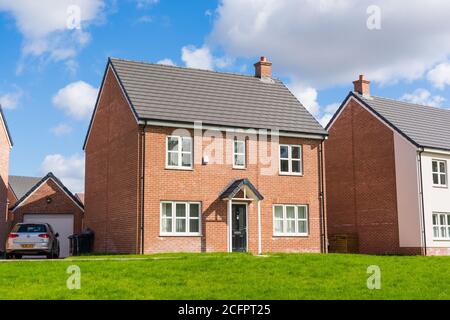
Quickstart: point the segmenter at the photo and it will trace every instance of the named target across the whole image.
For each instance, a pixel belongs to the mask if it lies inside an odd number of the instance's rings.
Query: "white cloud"
[[[88,43],[90,39],[90,34],[84,30],[91,23],[100,19],[104,4],[103,0],[41,0],[37,1],[31,0],[0,0],[0,11],[8,12],[15,20],[17,28],[24,38],[24,42],[22,50],[24,55],[38,56],[45,55],[51,59],[58,61],[73,58],[79,49]],[[80,10],[76,12],[70,10],[71,6],[77,6]],[[78,25],[78,20],[80,28],[72,28],[73,26]]]
[[[326,126],[340,106],[340,103],[333,103],[326,106],[322,108],[317,100],[318,98],[318,93],[315,88],[306,86],[303,84],[293,81],[288,86],[289,89],[303,105],[319,122],[322,126]]]
[[[332,118],[333,116],[333,114],[327,113],[328,114],[324,114],[319,120],[319,123],[325,128],[328,124]]]
[[[6,93],[2,95],[0,95],[0,105],[1,105],[3,109],[16,109],[19,104],[21,98],[23,94],[22,90],[19,89],[14,92]]]
[[[320,111],[320,106],[318,102],[317,103],[318,93],[315,88],[309,87],[299,83],[291,82],[288,86],[289,89],[303,105],[313,116],[317,116]]]
[[[202,69],[211,70],[217,69],[222,69],[226,68],[230,66],[234,63],[234,59],[228,56],[218,57],[213,56],[209,47],[205,45],[200,48],[198,48],[192,45],[182,47],[182,53],[181,60],[185,63],[186,67]]]
[[[159,3],[159,0],[135,0],[137,8],[139,9],[143,9],[156,4]]]
[[[137,23],[141,23],[145,24],[153,22],[153,18],[152,17],[148,15],[144,15],[144,16],[139,17],[136,22]]]
[[[73,193],[78,192],[82,192],[84,189],[84,171],[85,165],[84,157],[77,154],[67,157],[60,154],[53,154],[46,156],[41,165],[41,170],[42,174],[46,174],[49,172],[53,172],[57,178],[59,178]]]
[[[307,0],[221,0],[212,31],[207,42],[210,48],[218,46],[231,56],[253,58],[264,54],[273,61],[275,71],[282,76],[301,78],[311,86],[321,88],[339,84],[351,84],[357,75],[364,73],[368,79],[384,83],[400,80],[413,80],[422,77],[432,66],[445,60],[450,53],[450,21],[448,17],[450,10],[450,1],[444,0],[429,1],[425,7],[422,0],[323,0],[319,1]],[[367,8],[372,5],[378,5],[381,9],[381,30],[369,30],[366,23],[368,18]]]
[[[76,119],[84,119],[89,117],[94,109],[97,96],[98,92],[98,89],[93,87],[89,84],[83,81],[78,81],[72,83],[61,89],[58,92],[52,99],[53,104],[60,109],[64,110],[66,114]]]
[[[428,72],[427,77],[428,80],[436,87],[440,89],[444,89],[446,85],[447,86],[450,86],[450,63],[446,62],[448,63],[443,63],[438,65]]]
[[[171,59],[167,58],[163,59],[157,62],[157,64],[167,65],[172,66],[176,66],[176,65]]]
[[[66,124],[61,123],[61,124],[58,125],[50,129],[50,132],[54,134],[56,136],[60,136],[68,134],[72,132],[72,127]]]
[[[401,98],[401,100],[412,103],[416,104],[429,106],[436,107],[442,107],[442,104],[445,100],[445,98],[441,96],[437,95],[433,96],[428,90],[419,88],[412,93],[410,93],[404,94]]]
[[[187,67],[194,68],[213,70],[213,57],[208,47],[204,46],[200,48],[196,48],[195,46],[186,46],[182,48],[182,56],[181,58]]]
[[[329,113],[334,114],[339,108],[341,104],[339,103],[333,103],[331,104],[330,104],[326,106],[325,105],[324,111],[325,113]]]
[[[323,113],[320,119],[319,118],[319,123],[324,127],[326,127],[329,122],[332,118],[335,113],[339,108],[340,107],[340,103],[333,103],[328,105],[323,108]]]

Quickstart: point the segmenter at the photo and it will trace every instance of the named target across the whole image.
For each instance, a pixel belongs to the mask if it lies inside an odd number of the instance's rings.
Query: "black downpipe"
[[[145,141],[146,143],[145,135],[146,123],[143,127],[141,134],[141,164],[140,187],[140,211],[141,209],[140,216],[141,214],[140,224],[141,252],[141,254],[144,254],[144,234],[145,236],[144,227],[144,221],[145,211],[144,207],[145,187],[145,156],[146,146]]]
[[[319,146],[319,188],[320,210],[320,217],[321,233],[321,237],[322,253],[327,253],[326,228],[325,214],[324,193],[324,174],[323,151],[323,141],[322,141]]]
[[[420,184],[421,203],[422,219],[422,225],[423,229],[422,234],[423,232],[424,248],[424,254],[426,257],[427,253],[426,230],[426,220],[425,216],[424,199],[423,181],[422,162],[422,155],[424,151],[425,150],[421,150],[419,153],[419,164]]]

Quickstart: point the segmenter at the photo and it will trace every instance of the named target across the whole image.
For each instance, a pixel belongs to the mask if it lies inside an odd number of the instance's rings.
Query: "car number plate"
[[[32,248],[35,246],[32,244],[22,244],[21,247],[24,248]]]

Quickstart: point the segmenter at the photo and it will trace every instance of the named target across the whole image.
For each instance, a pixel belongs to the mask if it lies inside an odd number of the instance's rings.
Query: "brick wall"
[[[261,166],[257,164],[248,164],[246,170],[239,170],[233,169],[231,164],[211,164],[205,165],[195,164],[193,171],[185,171],[165,169],[166,153],[166,136],[172,133],[175,128],[153,127],[148,127],[146,131],[146,169],[145,192],[145,253],[155,252],[188,251],[196,252],[227,251],[227,209],[226,202],[218,198],[220,193],[233,179],[248,178],[265,198],[261,203],[262,245],[263,252],[321,252],[320,234],[318,158],[319,141],[294,138],[280,138],[280,143],[297,144],[303,144],[304,177],[280,176],[278,172],[278,150],[275,159],[277,167],[275,175],[260,175]],[[198,201],[202,202],[202,225],[203,235],[199,237],[160,237],[160,204],[161,200]],[[310,221],[310,235],[306,237],[273,237],[273,204],[305,204],[309,205]],[[257,205],[255,201],[249,205],[248,220],[248,250],[256,254],[258,248],[257,233]],[[208,145],[209,141],[204,141],[204,148]],[[222,144],[222,138],[218,138],[217,142]],[[251,142],[247,142],[247,151],[249,146]]]
[[[338,234],[358,234],[359,253],[386,254],[404,253],[404,249],[399,248],[398,220],[397,211],[394,139],[392,130],[385,125],[352,99],[331,128],[329,132],[330,136],[325,144],[326,154],[326,168],[328,235],[332,236]]]
[[[8,177],[9,160],[10,146],[8,141],[7,134],[5,130],[3,125],[1,115],[0,118],[0,252],[4,251],[5,247],[6,236],[9,229],[9,224],[7,221],[7,211],[8,213],[7,204]]]
[[[139,133],[137,124],[113,73],[109,70],[106,75],[102,93],[99,102],[85,151],[86,158],[85,187],[85,225],[95,231],[95,252],[126,252],[133,253],[138,252],[138,194],[139,170],[138,166],[139,146]]]
[[[53,180],[49,179],[44,183],[26,200],[11,214],[14,224],[23,222],[23,216],[26,214],[74,214],[74,232],[78,233],[82,231],[82,226],[83,212],[73,201]],[[46,202],[49,196],[53,200],[49,203]]]

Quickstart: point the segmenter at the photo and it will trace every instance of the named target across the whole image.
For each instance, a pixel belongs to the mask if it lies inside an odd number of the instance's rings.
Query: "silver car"
[[[42,224],[36,223],[20,223],[15,225],[8,237],[6,244],[6,257],[10,259],[11,258],[21,259],[23,255],[45,255],[48,259],[53,258],[54,259],[59,258],[59,247],[58,234],[53,231],[51,225],[43,223]]]

